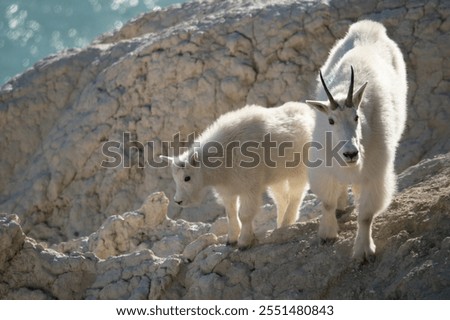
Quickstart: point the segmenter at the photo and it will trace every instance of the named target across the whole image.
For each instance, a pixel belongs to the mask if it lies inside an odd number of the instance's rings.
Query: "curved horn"
[[[321,81],[325,91],[330,103],[331,110],[335,110],[338,106],[338,105],[329,91],[326,85],[322,75],[321,71],[319,71]]]
[[[353,102],[352,99],[353,95],[354,79],[354,71],[352,65],[351,67],[351,77],[349,89],[347,97],[345,101],[346,106],[350,108],[353,106]]]

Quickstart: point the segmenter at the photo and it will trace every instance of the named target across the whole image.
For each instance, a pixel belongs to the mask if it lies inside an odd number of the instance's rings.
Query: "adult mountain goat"
[[[396,177],[394,171],[394,162],[396,150],[405,125],[407,84],[405,64],[401,52],[395,42],[389,38],[383,25],[376,22],[365,20],[353,24],[345,37],[337,42],[331,51],[327,61],[321,69],[319,86],[317,92],[318,100],[309,100],[305,102],[316,109],[316,123],[313,132],[313,142],[320,142],[321,147],[310,149],[312,162],[317,163],[308,170],[311,189],[323,203],[323,212],[319,228],[319,235],[323,240],[334,239],[338,236],[338,226],[335,213],[336,209],[344,209],[347,203],[347,188],[350,183],[358,204],[358,227],[353,253],[354,259],[361,260],[372,258],[376,249],[372,236],[372,222],[375,215],[385,210],[390,203],[396,188]]]
[[[303,152],[307,152],[307,143],[311,141],[314,113],[306,104],[290,102],[275,108],[265,108],[253,105],[224,114],[205,130],[187,151],[176,157],[160,156],[169,160],[176,185],[174,201],[182,207],[198,205],[202,200],[208,187],[213,187],[225,206],[228,222],[228,243],[237,243],[238,247],[245,248],[253,244],[254,236],[252,222],[262,203],[262,195],[268,187],[277,207],[277,227],[290,225],[296,221],[300,204],[304,195],[304,190],[307,183],[307,169],[303,161]]]

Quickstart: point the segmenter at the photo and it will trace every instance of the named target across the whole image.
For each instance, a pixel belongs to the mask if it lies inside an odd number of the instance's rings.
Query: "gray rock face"
[[[145,14],[112,33],[103,36],[86,49],[67,51],[45,59],[0,89],[0,175],[0,223],[0,298],[41,299],[254,298],[449,298],[449,231],[450,115],[448,107],[450,87],[450,3],[446,1],[391,1],[333,0],[328,3],[305,1],[214,1],[196,2]],[[314,195],[308,194],[302,209],[301,222],[289,228],[270,232],[274,227],[274,207],[267,202],[256,220],[259,244],[244,252],[225,245],[226,223],[221,206],[215,203],[213,195],[202,207],[181,211],[169,203],[174,187],[169,168],[153,168],[147,163],[170,151],[165,141],[172,141],[178,131],[184,140],[191,132],[200,132],[221,114],[253,102],[270,108],[291,100],[304,100],[313,96],[317,73],[335,40],[343,36],[351,23],[365,18],[381,21],[403,52],[407,66],[409,83],[407,128],[398,151],[399,193],[388,211],[375,219],[374,232],[378,253],[375,263],[358,267],[351,262],[350,253],[356,229],[356,216],[350,208],[340,219],[340,237],[332,246],[321,246],[316,235],[318,208]],[[103,154],[105,143],[120,142],[106,145],[121,153],[121,165],[106,169],[101,162],[115,160]]]

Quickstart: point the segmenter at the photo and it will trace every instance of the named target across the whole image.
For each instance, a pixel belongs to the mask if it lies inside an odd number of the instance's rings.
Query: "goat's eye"
[[[185,182],[187,182],[191,180],[191,177],[190,176],[186,176],[184,179]]]
[[[329,120],[329,124],[331,125],[335,125],[333,124],[335,123],[333,119],[330,118]]]
[[[356,123],[359,119],[359,117],[357,114],[354,119]]]

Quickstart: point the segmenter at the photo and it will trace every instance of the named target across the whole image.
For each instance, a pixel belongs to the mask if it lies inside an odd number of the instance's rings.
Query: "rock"
[[[161,192],[157,192],[152,194],[147,198],[142,206],[136,212],[127,212],[121,215],[109,216],[99,229],[88,237],[84,237],[55,245],[52,246],[53,249],[66,253],[75,252],[93,252],[98,257],[105,260],[107,257],[120,255],[145,249],[151,249],[154,254],[161,257],[182,253],[185,246],[210,229],[210,225],[201,223],[190,223],[183,220],[175,221],[167,218],[168,198]]]
[[[415,165],[410,167],[398,175],[398,190],[401,191],[416,184],[428,179],[433,176],[443,168],[446,166],[448,159],[448,155],[441,154],[443,155],[438,155],[430,159],[425,159],[419,163]]]
[[[218,240],[216,235],[212,233],[208,233],[201,236],[197,239],[192,242],[184,248],[182,255],[185,259],[192,261],[198,254],[200,252],[206,248],[207,247],[212,245],[217,244]]]
[[[163,192],[159,192],[153,194],[147,198],[141,208],[136,211],[144,214],[144,223],[148,228],[152,228],[157,226],[167,219],[167,210],[169,201],[166,197]]]
[[[188,3],[142,15],[115,32],[104,35],[87,48],[65,51],[43,60],[21,75],[11,80],[0,89],[0,175],[0,223],[0,299],[388,299],[448,299],[450,295],[449,237],[450,221],[450,155],[448,102],[450,78],[448,38],[450,3],[443,1],[384,1],[375,3],[359,0],[303,1],[283,0],[274,5],[270,2],[243,0],[238,7],[233,1],[212,0]],[[268,197],[255,222],[258,244],[243,252],[225,244],[227,225],[223,210],[211,192],[203,206],[182,210],[169,202],[175,190],[170,171],[159,160],[159,155],[177,153],[176,147],[187,147],[190,133],[199,133],[221,114],[247,104],[255,103],[270,107],[292,100],[304,100],[313,95],[318,70],[336,39],[343,36],[352,22],[367,18],[382,22],[404,53],[409,81],[407,127],[397,153],[398,193],[388,210],[375,219],[374,228],[377,256],[373,263],[358,266],[350,260],[357,219],[350,199],[350,206],[339,220],[340,236],[333,245],[321,245],[317,233],[320,206],[314,194],[306,194],[298,223],[290,227],[272,231],[275,226],[275,207]]]
[[[0,252],[2,252],[0,259],[0,270],[5,269],[9,260],[13,258],[21,248],[25,240],[25,236],[22,231],[17,215],[12,215],[0,214]]]
[[[50,299],[79,299],[84,297],[85,290],[91,285],[95,278],[95,263],[98,259],[89,254],[67,256],[53,250],[45,249],[31,238],[25,238],[23,246],[9,262],[7,266],[4,266],[1,270],[1,277],[0,296],[4,299],[21,299],[25,298]]]

